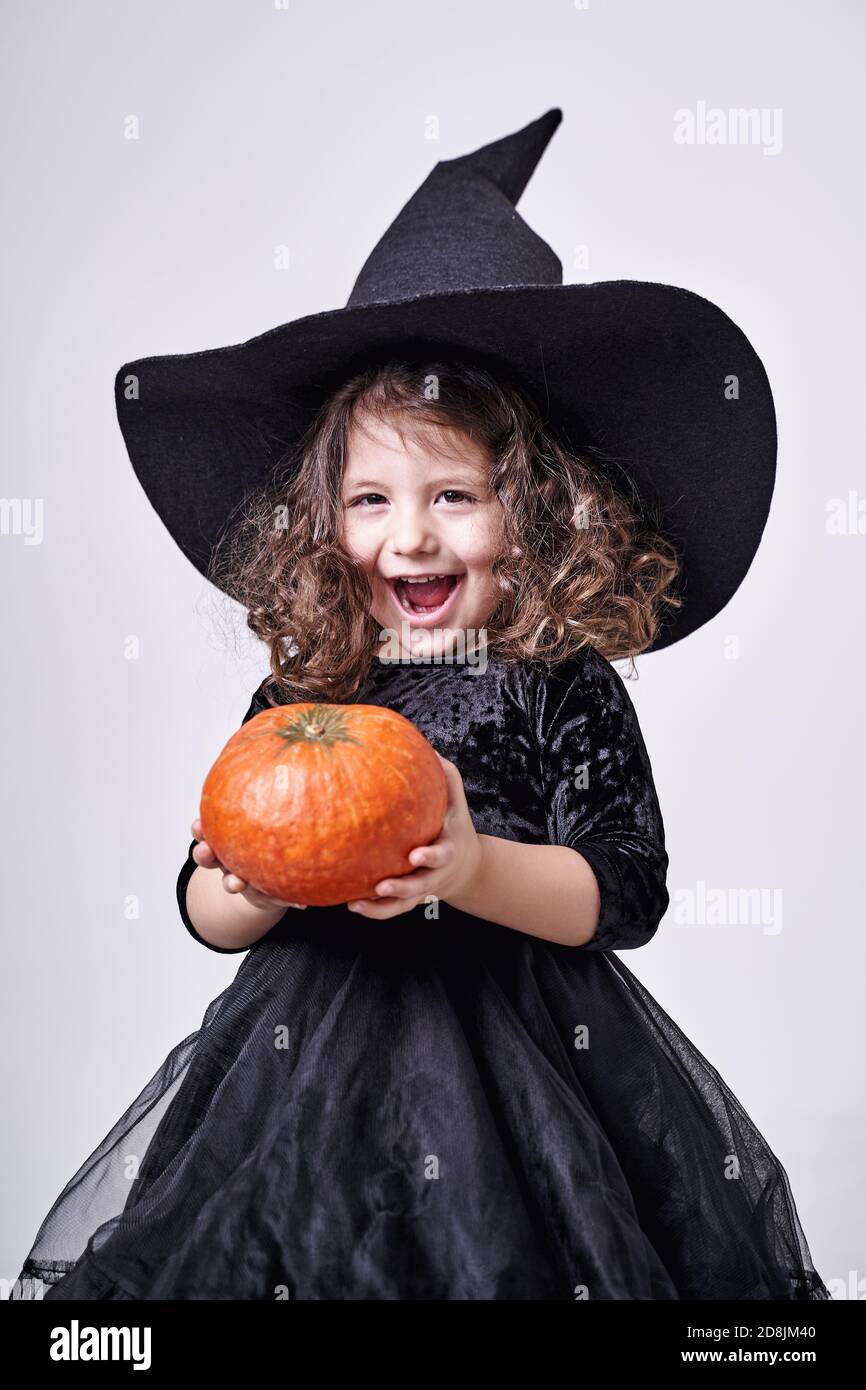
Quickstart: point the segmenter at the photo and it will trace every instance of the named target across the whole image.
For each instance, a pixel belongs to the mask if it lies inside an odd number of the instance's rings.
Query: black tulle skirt
[[[826,1300],[831,1296],[812,1264],[785,1171],[729,1088],[617,955],[575,952],[456,913],[449,922],[369,921],[345,910],[307,909],[244,956],[235,980],[208,1006],[201,1027],[173,1048],[156,1074],[60,1194],[40,1228],[14,1296],[69,1299],[636,1300]]]

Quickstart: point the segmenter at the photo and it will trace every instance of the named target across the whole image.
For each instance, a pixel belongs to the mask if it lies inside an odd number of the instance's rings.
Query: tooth
[[[440,574],[438,575],[416,576],[405,576],[399,577],[399,582],[403,582],[407,584],[415,584],[425,582],[434,579],[454,578],[455,576],[448,574]]]

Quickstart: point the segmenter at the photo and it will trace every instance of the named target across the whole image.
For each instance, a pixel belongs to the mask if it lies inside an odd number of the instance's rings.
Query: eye
[[[439,495],[441,496],[468,502],[473,503],[478,500],[470,494],[456,490],[445,490]]]
[[[355,499],[347,505],[351,507],[356,507],[366,502],[372,498],[376,502],[380,502],[386,500],[381,494],[365,494]]]

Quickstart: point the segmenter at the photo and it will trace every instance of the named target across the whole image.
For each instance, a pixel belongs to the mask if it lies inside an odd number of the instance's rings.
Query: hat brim
[[[743,331],[716,305],[689,290],[650,282],[622,280],[593,283],[465,290],[324,312],[287,323],[242,343],[198,352],[141,358],[121,366],[114,383],[118,420],[135,473],[155,510],[184,553],[202,574],[230,513],[297,441],[323,401],[347,375],[386,353],[475,355],[522,381],[568,442],[594,444],[617,461],[681,552],[685,572],[684,607],[670,614],[649,651],[669,646],[710,620],[727,604],[748,572],[766,523],[774,486],[777,440],[772,394],[764,367]]]

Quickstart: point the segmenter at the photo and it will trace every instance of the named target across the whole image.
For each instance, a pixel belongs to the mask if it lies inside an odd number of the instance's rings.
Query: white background
[[[2,1277],[15,1278],[49,1204],[243,960],[207,952],[185,933],[173,896],[203,778],[268,668],[236,609],[205,585],[163,528],[133,476],[114,413],[113,374],[127,359],[238,342],[295,317],[343,305],[367,253],[437,159],[460,155],[561,105],[564,119],[520,204],[521,215],[558,251],[568,280],[643,279],[685,286],[717,302],[752,339],[774,388],[781,440],[777,489],[762,546],[742,587],[716,620],[675,648],[637,660],[641,679],[629,685],[653,763],[670,852],[671,907],[652,944],[622,957],[731,1086],[786,1168],[815,1264],[825,1281],[865,1279],[863,997],[863,581],[866,534],[828,535],[827,503],[866,490],[863,437],[862,114],[864,7],[774,0],[534,3],[332,3],[211,0],[5,4],[1,141],[9,197],[3,228],[3,496],[44,499],[43,543],[0,535],[4,601],[3,896]],[[782,109],[782,149],[675,144],[674,111],[707,106]],[[721,890],[782,889],[783,929],[677,922],[677,893],[702,883]],[[276,245],[289,245],[289,270],[274,269]],[[125,919],[126,895],[140,896],[140,919]],[[140,140],[123,139],[128,115],[140,118]],[[589,247],[588,270],[574,268],[578,245]],[[140,659],[124,659],[128,637],[139,639]]]

